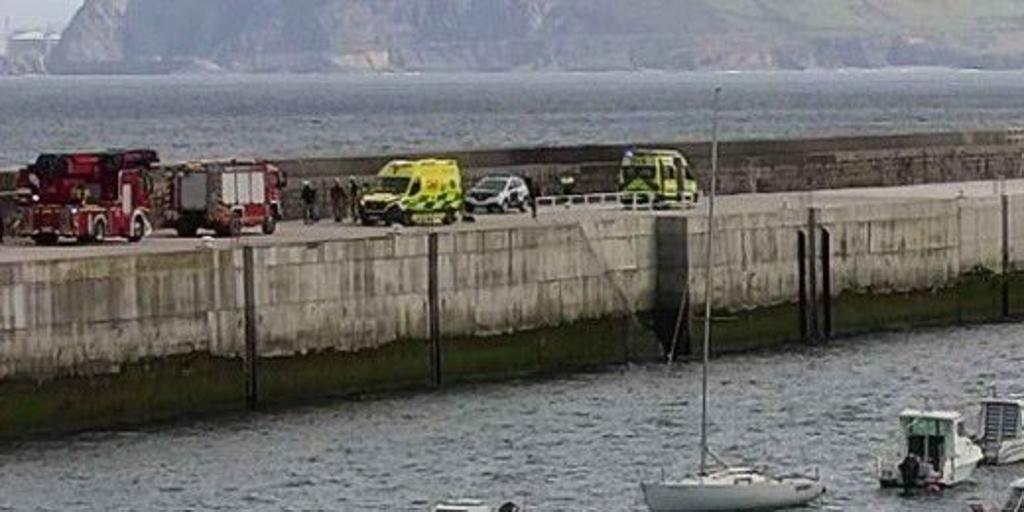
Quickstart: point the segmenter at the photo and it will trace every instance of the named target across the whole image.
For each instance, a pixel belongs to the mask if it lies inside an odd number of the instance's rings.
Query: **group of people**
[[[353,178],[349,178],[347,187],[340,178],[335,178],[329,191],[330,207],[334,221],[340,223],[349,218],[355,221],[359,221],[359,203],[365,187],[361,187]],[[303,182],[301,197],[304,208],[304,220],[307,225],[314,224],[321,219],[317,209],[318,191],[309,180]]]

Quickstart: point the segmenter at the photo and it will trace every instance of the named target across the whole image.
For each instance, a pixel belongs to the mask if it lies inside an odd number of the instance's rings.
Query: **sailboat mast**
[[[706,234],[705,275],[705,298],[704,333],[702,359],[702,404],[700,470],[701,475],[707,475],[708,441],[708,374],[711,330],[712,300],[712,277],[714,249],[714,221],[718,166],[718,113],[721,88],[717,86],[714,91],[712,137],[711,176]]]

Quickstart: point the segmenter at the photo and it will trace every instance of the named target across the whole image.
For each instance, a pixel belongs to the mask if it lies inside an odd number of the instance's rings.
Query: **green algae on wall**
[[[335,397],[342,397],[376,392],[423,388],[430,387],[432,373],[429,341],[396,341],[380,348],[349,352],[327,351],[287,357],[260,358],[257,363],[257,402],[261,404],[277,405]]]
[[[123,366],[119,372],[101,376],[60,378],[41,383],[25,381],[8,381],[0,383],[0,439],[17,438],[35,434],[68,432],[124,424],[137,424],[165,420],[187,413],[191,414],[239,409],[244,405],[241,361],[236,359],[216,358],[205,353],[147,361]]]

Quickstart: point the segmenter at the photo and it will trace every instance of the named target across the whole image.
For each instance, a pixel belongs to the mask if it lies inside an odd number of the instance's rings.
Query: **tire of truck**
[[[237,215],[233,215],[227,226],[227,235],[233,238],[237,238],[241,236],[243,227],[241,218]]]
[[[93,221],[91,233],[78,239],[79,243],[83,244],[88,243],[103,243],[106,241],[107,231],[106,219],[103,217],[99,217]]]
[[[264,219],[261,227],[263,234],[268,236],[272,235],[276,232],[277,222],[273,214]]]
[[[32,236],[33,242],[40,246],[54,246],[58,244],[59,240],[58,235],[54,234],[40,234]]]
[[[146,236],[146,221],[142,214],[138,214],[132,219],[131,231],[128,239],[129,243],[138,243]]]
[[[453,210],[446,210],[443,217],[442,221],[443,225],[448,226],[454,224],[457,220],[457,213]]]
[[[182,218],[178,220],[175,228],[179,237],[188,238],[195,238],[198,232],[198,226],[190,220]]]

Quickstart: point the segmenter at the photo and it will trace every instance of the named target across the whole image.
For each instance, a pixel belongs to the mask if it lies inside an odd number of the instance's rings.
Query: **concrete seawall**
[[[650,310],[656,270],[649,255],[654,249],[653,218],[627,217],[582,223],[508,229],[406,234],[333,241],[19,263],[0,265],[0,436],[164,417],[184,412],[239,408],[248,402],[266,404],[400,388],[433,386],[461,380],[587,367],[659,355],[653,336],[631,326],[634,311]]]
[[[154,420],[188,413],[229,410],[396,389],[432,388],[462,381],[575,370],[617,363],[660,359],[679,318],[683,327],[678,354],[695,355],[701,324],[692,320],[701,305],[707,223],[697,210],[685,213],[593,212],[537,223],[524,218],[505,226],[464,226],[453,230],[366,231],[360,236],[299,242],[257,238],[183,251],[123,250],[96,257],[76,255],[0,262],[0,438]],[[1024,282],[1017,272],[1024,260],[1024,196],[920,194],[911,189],[811,196],[799,194],[730,197],[714,227],[719,245],[713,267],[716,352],[729,352],[894,328],[1001,320],[1024,313]]]

